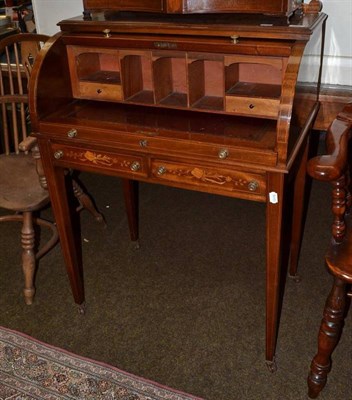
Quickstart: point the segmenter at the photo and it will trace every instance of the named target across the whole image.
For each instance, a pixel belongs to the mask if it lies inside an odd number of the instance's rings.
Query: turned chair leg
[[[74,178],[73,180],[72,178],[73,192],[78,201],[80,205],[78,208],[78,212],[79,211],[84,208],[87,209],[97,222],[101,223],[105,222],[104,219],[103,214],[99,213],[92,200],[87,193],[85,193],[81,187]]]
[[[340,338],[344,321],[347,294],[346,291],[346,284],[342,279],[335,278],[333,287],[326,302],[324,313],[320,328],[318,339],[318,351],[313,359],[308,379],[308,385],[309,389],[308,394],[310,398],[316,398],[324,387],[327,381],[327,376],[331,368],[331,356]]]
[[[48,221],[33,216],[33,212],[25,212],[19,214],[0,216],[0,222],[4,221],[16,221],[22,223],[21,240],[23,250],[22,253],[22,266],[25,284],[23,289],[25,302],[28,305],[32,305],[35,293],[34,280],[35,273],[38,260],[54,247],[58,241],[58,233],[55,225]],[[49,239],[38,251],[37,253],[34,252],[35,244],[35,233],[34,224],[51,229],[51,235]]]
[[[24,295],[25,303],[28,305],[32,304],[35,292],[34,283],[34,278],[36,263],[36,259],[34,250],[35,242],[35,233],[33,225],[33,217],[32,212],[23,212],[23,223],[21,232],[22,256],[22,265],[24,277],[25,282],[23,291]]]

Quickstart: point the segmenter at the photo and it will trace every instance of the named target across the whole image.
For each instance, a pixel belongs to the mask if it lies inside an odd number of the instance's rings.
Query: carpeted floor
[[[108,225],[105,230],[85,212],[81,213],[87,308],[86,316],[80,315],[73,301],[64,268],[59,245],[41,261],[36,279],[37,293],[33,306],[25,306],[22,297],[22,279],[20,260],[19,226],[13,223],[0,223],[0,325],[21,331],[38,339],[86,357],[105,362],[137,375],[209,400],[277,400],[306,400],[306,377],[311,358],[315,354],[318,329],[325,300],[330,288],[331,278],[325,270],[324,255],[329,238],[330,210],[330,187],[314,182],[300,262],[301,284],[287,280],[277,350],[278,371],[272,375],[267,371],[264,360],[265,219],[265,204],[256,203],[153,185],[142,184],[140,188],[140,249],[136,250],[130,242],[119,179],[82,173],[81,178],[105,215]],[[351,316],[347,318],[343,337],[333,356],[334,364],[328,383],[320,399],[346,400],[351,398],[352,336]]]

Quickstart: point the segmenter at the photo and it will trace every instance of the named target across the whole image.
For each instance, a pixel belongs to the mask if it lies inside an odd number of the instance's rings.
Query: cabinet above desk
[[[209,121],[209,125],[222,127],[225,120],[228,127],[237,125],[238,117],[248,117],[247,124],[254,127],[266,126],[266,120],[272,120],[276,133],[271,136],[270,152],[262,151],[262,157],[250,160],[242,156],[241,161],[262,165],[282,171],[288,169],[287,165],[293,162],[294,152],[305,124],[317,105],[320,68],[313,72],[316,81],[310,83],[310,95],[306,96],[299,80],[300,65],[305,56],[305,45],[309,39],[322,44],[322,29],[327,15],[321,14],[294,17],[288,26],[272,17],[273,25],[267,27],[268,18],[254,15],[248,20],[241,15],[205,15],[200,19],[193,15],[177,15],[174,20],[168,15],[137,13],[114,13],[115,19],[111,14],[97,13],[91,22],[79,17],[59,23],[63,32],[53,39],[44,61],[35,95],[33,122],[77,102],[77,107],[88,110],[92,101],[103,103],[95,110],[116,110],[117,114],[129,108],[117,107],[118,104],[141,106],[140,113],[158,116],[159,125],[163,112],[170,121],[186,121],[182,111],[201,114],[188,121],[200,120]],[[189,147],[198,142],[192,135],[186,139]],[[242,34],[236,40],[227,35],[229,31]],[[50,94],[50,104],[46,100],[48,87],[54,88]],[[218,137],[226,138],[219,127]],[[232,149],[230,158],[237,152]],[[254,123],[255,118],[263,121]],[[175,141],[180,142],[175,133]]]

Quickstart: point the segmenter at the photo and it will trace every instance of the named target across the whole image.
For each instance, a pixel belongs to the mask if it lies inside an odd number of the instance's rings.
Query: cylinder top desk
[[[318,0],[304,5],[300,0],[85,0],[83,15],[60,22],[61,31],[45,44],[34,65],[30,87],[30,109],[33,129],[38,140],[66,266],[76,304],[84,304],[81,246],[70,207],[70,190],[64,170],[72,169],[95,172],[120,177],[126,184],[125,196],[136,239],[136,197],[131,189],[139,181],[165,185],[266,203],[266,360],[270,369],[275,370],[275,350],[278,331],[282,273],[286,269],[281,264],[283,241],[291,240],[290,273],[295,276],[301,236],[306,163],[309,134],[319,107],[319,90],[326,15],[321,12]],[[293,216],[289,235],[282,234],[290,224],[288,215]],[[314,63],[307,62],[309,53],[314,55]],[[303,79],[308,70],[310,79]]]

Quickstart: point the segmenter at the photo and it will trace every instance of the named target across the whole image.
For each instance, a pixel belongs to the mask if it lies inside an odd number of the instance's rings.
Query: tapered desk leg
[[[309,142],[308,139],[299,163],[300,162],[295,179],[294,184],[293,212],[291,245],[290,248],[290,255],[289,276],[298,282],[300,278],[297,274],[298,262],[301,248],[306,204],[306,185],[307,171],[306,173],[308,154]]]
[[[267,182],[268,193],[266,215],[266,360],[268,368],[273,372],[276,370],[275,355],[279,321],[279,306],[281,294],[280,276],[281,268],[282,229],[282,221],[284,194],[285,175],[282,173],[268,173]]]
[[[127,179],[122,179],[123,190],[125,203],[130,233],[130,237],[132,241],[138,241],[139,235],[139,225],[138,221],[139,217],[138,196],[138,181]]]
[[[79,215],[75,210],[75,205],[71,178],[65,174],[65,169],[60,167],[55,167],[53,163],[50,146],[46,141],[39,141],[45,176],[46,176],[50,195],[51,203],[59,235],[61,247],[74,299],[78,305],[82,305],[85,299],[84,294],[83,276],[82,255],[81,236],[79,220]]]

